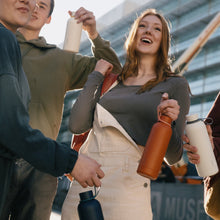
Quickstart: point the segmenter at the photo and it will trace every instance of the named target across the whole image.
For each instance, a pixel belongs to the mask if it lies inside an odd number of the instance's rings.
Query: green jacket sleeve
[[[92,47],[93,55],[95,56],[85,56],[81,54],[73,54],[72,58],[70,73],[70,88],[68,89],[77,89],[82,88],[86,81],[89,74],[94,70],[96,63],[99,59],[104,59],[113,64],[114,68],[113,69],[113,73],[120,73],[122,68],[119,60],[114,50],[110,47],[110,42],[106,41],[99,36],[97,38],[92,41]]]

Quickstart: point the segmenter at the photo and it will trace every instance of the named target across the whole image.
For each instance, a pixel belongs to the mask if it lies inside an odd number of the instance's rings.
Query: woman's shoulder
[[[186,78],[182,76],[178,76],[174,75],[175,76],[170,76],[169,79],[168,77],[166,81],[170,84],[174,86],[174,85],[177,86],[185,86],[189,87],[189,86],[188,82]]]
[[[168,78],[167,78],[166,82],[166,86],[170,93],[171,94],[174,96],[182,95],[184,94],[188,96],[191,92],[190,91],[190,87],[188,83],[188,82],[185,77],[181,76],[172,76]]]

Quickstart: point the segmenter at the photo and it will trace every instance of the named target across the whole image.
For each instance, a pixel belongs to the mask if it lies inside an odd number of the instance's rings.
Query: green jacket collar
[[[40,37],[37,39],[35,39],[27,41],[22,34],[18,31],[16,33],[16,37],[19,43],[27,43],[36,47],[43,48],[56,48],[56,45],[52,44],[48,44],[45,39],[44,37]]]

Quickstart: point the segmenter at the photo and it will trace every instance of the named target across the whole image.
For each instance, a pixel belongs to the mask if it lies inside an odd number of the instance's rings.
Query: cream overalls
[[[99,193],[96,198],[100,203],[102,207],[104,218],[106,220],[152,220],[152,216],[150,192],[150,180],[137,174],[136,171],[142,154],[142,150],[131,138],[123,128],[111,114],[100,105],[97,103],[94,117],[93,128],[90,132],[86,142],[81,146],[80,153],[85,154],[94,159],[102,165],[101,169],[105,172],[105,176],[102,180],[102,185]],[[81,192],[90,190],[90,188],[83,189],[76,181],[73,181],[62,208],[62,220],[74,220],[78,219],[77,207],[79,202],[79,193]]]

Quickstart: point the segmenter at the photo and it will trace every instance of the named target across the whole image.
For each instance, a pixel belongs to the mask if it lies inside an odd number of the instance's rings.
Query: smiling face
[[[127,39],[125,43],[125,47],[127,55],[130,61],[135,62],[137,65],[138,61],[137,60],[139,56],[148,53],[152,55],[157,53],[157,57],[158,65],[159,66],[163,63],[162,65],[166,65],[168,58],[168,53],[170,46],[170,34],[169,25],[165,18],[159,13],[154,9],[148,9],[142,13],[134,22],[132,26]],[[148,40],[148,45],[147,43]]]
[[[22,27],[23,26],[27,23],[30,18],[31,14],[35,7],[36,3],[36,1],[34,0],[0,0],[0,21],[5,27],[14,32],[16,31],[18,27]]]
[[[157,16],[153,15],[148,15],[144,17],[143,18],[139,23],[137,30],[135,39],[136,43],[136,51],[139,55],[143,54],[148,55],[157,55],[161,44],[162,38],[162,23],[160,19]]]
[[[36,0],[37,6],[34,11],[32,15],[30,20],[24,28],[31,30],[33,30],[40,31],[42,27],[46,24],[50,23],[51,19],[51,16],[49,15],[50,11],[50,4],[51,0]]]
[[[168,54],[170,46],[170,34],[169,23],[164,16],[155,9],[147,9],[136,19],[131,27],[129,34],[125,42],[124,46],[126,50],[126,60],[121,73],[119,79],[123,81],[132,76],[137,76],[140,62],[144,63],[151,62],[154,67],[157,78],[155,82],[150,81],[144,85],[141,92],[151,88],[166,78],[166,76],[173,74],[171,70],[169,55]]]

